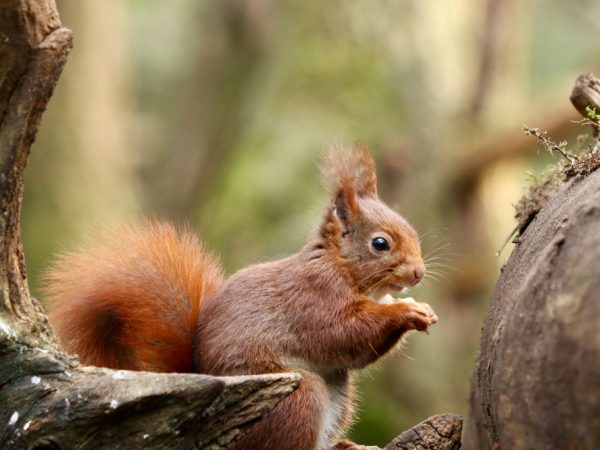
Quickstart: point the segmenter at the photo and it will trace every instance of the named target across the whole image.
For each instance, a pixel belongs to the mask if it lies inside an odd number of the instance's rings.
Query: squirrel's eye
[[[374,237],[371,243],[373,248],[377,251],[386,251],[390,250],[390,246],[388,242],[385,238],[381,237]]]

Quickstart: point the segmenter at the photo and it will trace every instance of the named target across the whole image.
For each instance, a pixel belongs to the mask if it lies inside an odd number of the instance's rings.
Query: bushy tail
[[[140,225],[118,227],[101,231],[98,243],[83,250],[61,255],[47,272],[45,279],[45,294],[50,310],[49,319],[60,342],[67,351],[78,354],[83,364],[120,369],[166,372],[193,372],[193,349],[197,320],[203,300],[214,293],[223,283],[222,270],[217,260],[206,251],[196,236],[189,232],[177,230],[173,225],[155,221],[148,221]]]

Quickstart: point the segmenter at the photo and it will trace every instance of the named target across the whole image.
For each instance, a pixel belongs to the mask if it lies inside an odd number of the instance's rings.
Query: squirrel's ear
[[[356,192],[359,197],[377,197],[377,181],[375,168],[375,164],[368,150],[365,145],[361,143],[357,143],[353,152],[354,160],[354,176],[356,188]]]
[[[336,216],[346,230],[348,229],[350,224],[354,218],[356,218],[359,212],[359,208],[355,192],[353,186],[349,185],[339,187],[337,194],[334,199],[334,212]]]
[[[328,207],[323,221],[320,227],[320,234],[326,240],[338,245],[341,237],[352,228],[351,223],[357,216],[359,212],[359,208],[353,186],[349,185],[344,187],[340,187],[332,200],[332,204]]]
[[[321,168],[323,181],[336,203],[341,191],[343,195],[350,203],[352,201],[350,197],[354,197],[354,201],[356,204],[356,198],[377,197],[377,182],[374,161],[365,146],[361,144],[357,144],[353,150],[339,146],[332,147],[324,159]]]
[[[325,219],[321,227],[322,236],[327,237],[335,242],[348,231],[352,228],[351,224],[358,218],[360,214],[358,189],[362,192],[363,196],[376,195],[374,168],[372,160],[364,148],[357,148],[353,151],[339,146],[334,146],[322,160],[321,169],[323,182],[329,192],[331,205],[328,209]],[[369,172],[373,175],[366,176]]]

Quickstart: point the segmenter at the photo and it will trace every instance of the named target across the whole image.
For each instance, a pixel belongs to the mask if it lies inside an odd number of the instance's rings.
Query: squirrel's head
[[[337,256],[345,261],[357,287],[362,292],[368,292],[375,295],[392,290],[398,291],[405,287],[413,286],[420,282],[425,274],[425,266],[422,258],[420,244],[417,233],[405,219],[382,202],[377,195],[375,164],[367,149],[360,144],[352,150],[336,146],[329,152],[322,166],[323,178],[331,197],[331,202],[320,230],[326,246],[335,249]]]

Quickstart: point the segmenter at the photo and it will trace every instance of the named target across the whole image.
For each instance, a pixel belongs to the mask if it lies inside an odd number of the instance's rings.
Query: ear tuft
[[[374,162],[367,148],[362,143],[357,143],[353,149],[348,148],[340,145],[336,145],[331,148],[323,160],[321,167],[323,181],[328,190],[331,197],[336,200],[342,190],[346,197],[351,193],[358,197],[377,197],[377,182]]]

